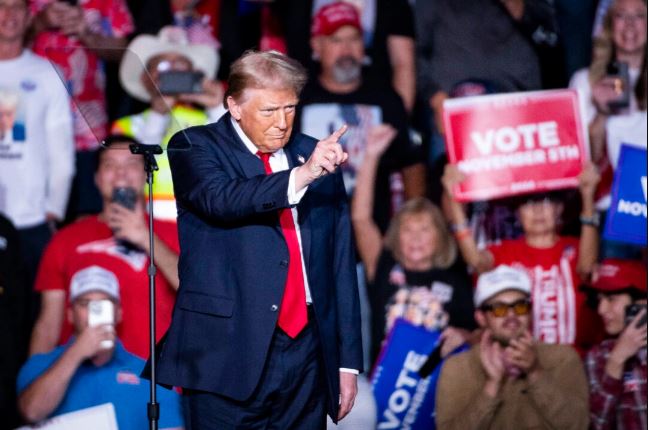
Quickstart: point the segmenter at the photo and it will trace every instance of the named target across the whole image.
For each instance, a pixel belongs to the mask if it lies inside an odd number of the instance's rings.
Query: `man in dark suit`
[[[171,327],[159,351],[159,382],[186,388],[190,429],[268,428],[325,429],[327,412],[336,422],[350,412],[357,391],[356,376],[362,369],[360,318],[350,218],[342,177],[337,167],[348,159],[338,141],[347,128],[343,127],[321,142],[291,131],[298,97],[307,77],[297,62],[273,51],[246,53],[232,65],[225,100],[229,112],[214,124],[190,128],[173,136],[168,148],[178,209],[178,224],[181,252],[179,264],[180,285]]]

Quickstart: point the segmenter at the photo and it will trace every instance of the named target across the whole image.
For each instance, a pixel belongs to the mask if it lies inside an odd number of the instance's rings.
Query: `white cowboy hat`
[[[127,93],[141,101],[150,101],[150,96],[142,82],[141,77],[147,63],[151,58],[160,54],[171,52],[180,54],[186,57],[192,62],[194,69],[201,71],[209,80],[214,78],[219,62],[219,55],[213,47],[206,45],[190,44],[184,29],[172,26],[168,26],[161,29],[157,36],[149,35],[141,35],[135,38],[128,46],[120,63],[119,76],[120,82]]]

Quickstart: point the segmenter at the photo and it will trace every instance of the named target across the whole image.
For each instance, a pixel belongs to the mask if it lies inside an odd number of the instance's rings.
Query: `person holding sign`
[[[588,280],[597,258],[598,238],[598,222],[594,210],[594,193],[600,178],[594,165],[588,165],[579,176],[579,186],[582,202],[580,239],[559,235],[559,219],[564,205],[554,193],[537,194],[521,196],[517,211],[523,230],[523,237],[513,240],[505,240],[484,250],[478,249],[472,235],[462,206],[453,196],[453,187],[463,180],[464,176],[455,165],[450,164],[446,166],[442,180],[445,190],[444,201],[459,247],[466,262],[480,274],[500,264],[507,264],[526,269],[531,279],[532,289],[531,293],[535,306],[533,316],[533,332],[535,339],[547,343],[571,344],[584,351],[599,340],[599,320],[593,311],[586,306],[586,294],[577,289],[583,279]]]

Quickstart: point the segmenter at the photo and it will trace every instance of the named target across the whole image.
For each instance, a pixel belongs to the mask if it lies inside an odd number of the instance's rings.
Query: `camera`
[[[185,71],[167,71],[159,73],[159,78],[158,87],[161,94],[166,95],[193,94],[203,92],[202,82],[205,75],[201,72]]]
[[[134,210],[137,198],[137,193],[133,188],[127,187],[118,187],[113,190],[112,198],[112,202],[116,203],[130,210]]]
[[[101,325],[108,325],[115,326],[114,304],[109,300],[93,300],[88,303],[88,326],[93,327]],[[114,345],[114,340],[104,339],[100,344],[103,349],[111,349]]]
[[[626,307],[625,314],[625,322],[626,326],[630,324],[635,317],[643,310],[647,310],[647,304],[639,304],[635,303]],[[648,316],[645,312],[643,316],[637,323],[636,325],[637,329],[648,322]]]
[[[618,97],[610,101],[607,105],[612,109],[623,109],[629,107],[631,94],[630,84],[629,69],[628,63],[622,62],[613,62],[608,66],[607,71],[608,77],[614,79],[614,89]]]

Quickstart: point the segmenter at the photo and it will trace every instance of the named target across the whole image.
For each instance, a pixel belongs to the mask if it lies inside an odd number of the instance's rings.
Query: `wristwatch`
[[[600,224],[600,218],[598,213],[595,213],[591,216],[585,216],[581,215],[579,219],[582,226],[583,225],[591,226],[597,228],[598,228]]]

